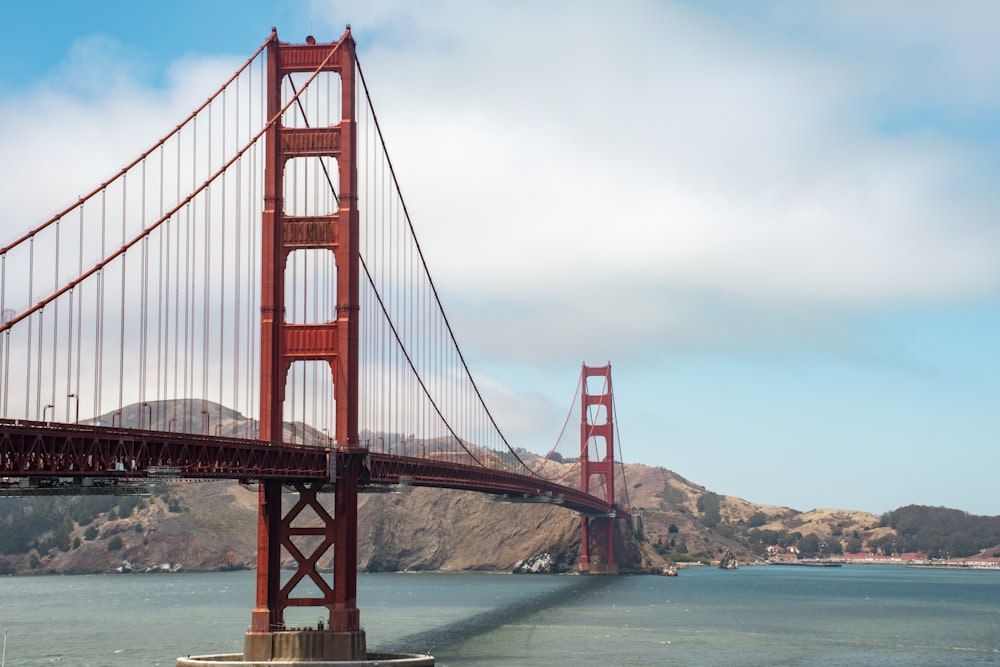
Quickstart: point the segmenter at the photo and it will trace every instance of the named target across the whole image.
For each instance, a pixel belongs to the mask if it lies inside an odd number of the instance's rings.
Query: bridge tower
[[[365,451],[358,444],[358,395],[359,219],[357,197],[357,139],[355,105],[355,44],[349,27],[338,42],[319,44],[309,37],[306,44],[281,43],[273,32],[267,48],[267,116],[271,124],[266,131],[262,252],[260,438],[273,443],[283,442],[283,409],[288,371],[296,361],[326,361],[330,366],[336,404],[335,451],[330,454],[330,479],[295,485],[299,501],[286,513],[282,513],[282,481],[261,481],[259,494],[256,604],[245,643],[245,661],[292,660],[365,660],[366,644],[356,600],[357,492]],[[333,253],[336,267],[336,321],[307,324],[285,323],[285,268],[291,252],[298,249],[323,250]],[[291,74],[318,71],[340,74],[341,122],[329,127],[285,127],[281,120],[283,80]],[[339,170],[339,210],[325,214],[298,217],[285,214],[284,171],[289,159],[335,157]],[[287,630],[283,612],[289,607],[326,607],[329,621],[309,630]],[[326,482],[335,484],[333,515],[320,504],[317,493]],[[330,583],[317,570],[317,561],[333,548],[333,575]],[[283,586],[281,579],[282,552],[295,563],[295,571]],[[301,551],[302,536],[320,536],[320,544],[310,555]],[[320,592],[318,597],[296,596],[295,586],[304,582]],[[305,510],[320,519],[321,527],[298,525]]]
[[[582,479],[581,488],[584,493],[592,493],[591,486],[603,484],[608,504],[615,504],[613,400],[611,377],[611,366],[588,367],[585,363],[582,368],[581,433],[581,449],[580,458]],[[579,566],[581,573],[598,574],[618,574],[618,566],[615,553],[615,514],[581,516],[581,558]],[[600,393],[589,393],[587,381],[591,378],[599,378],[603,381]],[[597,460],[589,459],[592,444],[598,456]],[[591,406],[596,408],[592,416]]]

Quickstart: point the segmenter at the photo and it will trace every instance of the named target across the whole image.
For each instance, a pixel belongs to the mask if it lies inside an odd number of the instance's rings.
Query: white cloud
[[[163,89],[149,85],[129,57],[118,57],[127,50],[109,37],[93,36],[81,39],[71,45],[63,63],[47,78],[0,100],[0,142],[4,147],[4,158],[0,166],[7,174],[0,182],[0,195],[8,237],[28,229],[99,185],[173,129],[231,75],[241,61],[233,57],[180,58],[170,69]]]
[[[604,321],[616,353],[702,338],[708,345],[790,329],[808,337],[816,327],[798,325],[808,316],[820,321],[901,304],[943,302],[995,294],[1000,286],[998,230],[991,220],[998,200],[985,186],[983,155],[973,138],[923,132],[884,134],[877,102],[895,105],[884,113],[899,114],[897,95],[926,71],[956,71],[949,88],[969,92],[993,67],[965,67],[976,51],[962,40],[972,11],[934,31],[939,10],[921,5],[919,17],[882,24],[849,6],[831,5],[824,25],[814,18],[805,28],[827,35],[815,49],[795,35],[747,30],[746,17],[726,21],[683,5],[636,3],[612,13],[596,2],[548,5],[440,3],[433,13],[410,5],[384,5],[354,23],[362,59],[419,234],[447,298],[482,305],[467,322],[484,347],[517,356],[532,348],[542,356],[592,344],[594,323]],[[522,329],[498,341],[512,327],[509,312],[519,312]],[[906,57],[919,47],[928,63],[912,63]],[[933,98],[946,111],[952,102]]]
[[[884,135],[872,99],[894,95],[920,71],[905,56],[923,52],[926,72],[947,71],[948,91],[969,114],[985,103],[970,92],[996,71],[1000,58],[984,55],[989,29],[976,25],[976,12],[939,13],[930,4],[884,25],[850,4],[827,4],[826,21],[776,11],[769,33],[747,29],[748,16],[722,19],[683,5],[638,2],[609,14],[601,3],[471,5],[441,1],[431,10],[406,3],[362,3],[349,7],[364,66],[417,230],[445,299],[474,309],[475,315],[455,314],[483,349],[491,348],[516,311],[523,327],[494,349],[512,357],[527,348],[565,350],[599,345],[594,322],[625,351],[703,340],[710,345],[790,329],[808,335],[815,327],[795,325],[807,318],[827,319],[900,303],[936,302],[995,294],[1000,284],[994,193],[985,188],[984,170],[994,170],[972,138],[924,132]],[[123,47],[101,36],[78,41],[52,79],[0,103],[8,168],[49,177],[4,181],[26,197],[5,196],[8,221],[43,218],[52,202],[69,201],[112,172],[151,141],[150,128],[169,129],[231,72],[238,58],[182,58],[171,68],[163,90],[140,84],[141,68],[124,64]],[[828,38],[813,49],[791,29],[820,31]],[[330,4],[320,3],[313,11],[330,14]]]

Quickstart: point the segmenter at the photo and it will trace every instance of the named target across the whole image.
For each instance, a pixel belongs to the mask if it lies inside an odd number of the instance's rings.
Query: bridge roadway
[[[258,440],[100,426],[0,419],[0,478],[59,478],[108,480],[124,483],[165,478],[310,481],[334,481],[337,458],[366,452],[362,449],[334,448],[262,442]],[[529,475],[432,459],[367,452],[362,487],[404,485],[457,489],[496,495],[515,501],[553,503],[587,516],[628,516],[621,508],[577,489]]]

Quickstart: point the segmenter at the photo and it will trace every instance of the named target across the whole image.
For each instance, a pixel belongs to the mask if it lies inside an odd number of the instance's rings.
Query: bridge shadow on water
[[[538,594],[443,626],[405,636],[377,647],[380,652],[426,652],[432,654],[437,650],[455,646],[474,638],[489,633],[509,624],[521,623],[530,616],[552,608],[569,604],[611,587],[619,578],[614,576],[580,576],[574,583],[556,590]]]

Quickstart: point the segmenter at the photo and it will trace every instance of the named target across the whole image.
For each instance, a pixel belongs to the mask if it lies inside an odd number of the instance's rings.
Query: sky
[[[612,364],[616,422],[623,461],[666,467],[714,492],[801,510],[830,506],[881,513],[908,504],[954,507],[975,514],[1000,515],[1000,196],[1000,4],[990,1],[760,2],[451,0],[50,2],[7,1],[0,8],[6,35],[0,46],[0,196],[5,240],[52,214],[57,191],[83,191],[110,175],[178,122],[264,41],[275,26],[282,41],[335,41],[349,23],[413,222],[461,346],[511,440],[547,452],[567,415],[581,365]],[[88,169],[59,169],[85,158]]]

